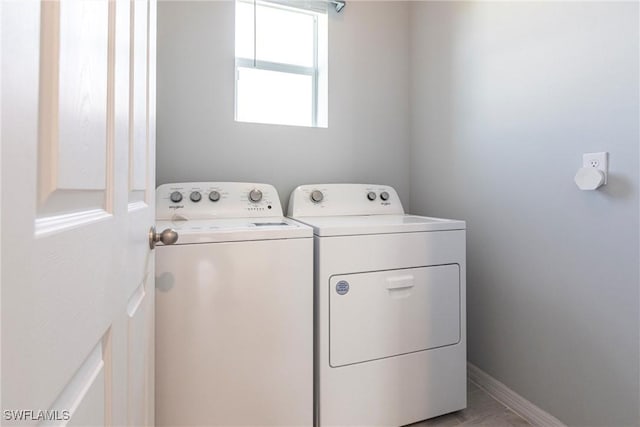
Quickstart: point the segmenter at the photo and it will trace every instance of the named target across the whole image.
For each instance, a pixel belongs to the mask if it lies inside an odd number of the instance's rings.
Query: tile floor
[[[483,390],[473,383],[468,382],[468,406],[464,410],[445,415],[425,421],[413,424],[407,427],[429,427],[474,426],[490,426],[494,427],[513,426],[529,426],[530,424],[514,412],[493,398]]]

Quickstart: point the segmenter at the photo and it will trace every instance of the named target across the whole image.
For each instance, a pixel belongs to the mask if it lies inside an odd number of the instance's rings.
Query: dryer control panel
[[[288,217],[330,216],[353,215],[374,215],[405,214],[397,193],[394,188],[386,185],[362,184],[314,184],[298,186],[290,195]]]
[[[198,219],[261,217],[283,217],[283,212],[277,191],[272,185],[259,183],[205,182],[189,182],[185,183],[173,183],[160,185],[156,190],[156,220],[172,220],[178,218],[191,220]]]

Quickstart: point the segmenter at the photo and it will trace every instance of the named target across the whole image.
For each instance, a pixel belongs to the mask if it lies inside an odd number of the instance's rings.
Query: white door
[[[155,0],[43,0],[0,1],[1,33],[1,230],[2,236],[1,295],[1,424],[17,422],[80,425],[153,425],[153,307],[154,295],[153,252],[149,250],[147,233],[154,220],[155,108]]]

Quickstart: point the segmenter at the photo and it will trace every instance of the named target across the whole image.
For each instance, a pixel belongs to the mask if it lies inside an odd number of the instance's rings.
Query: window
[[[251,0],[236,0],[235,60],[236,82],[235,121],[318,127],[327,127],[327,31],[326,12],[296,6],[296,0],[255,1]]]

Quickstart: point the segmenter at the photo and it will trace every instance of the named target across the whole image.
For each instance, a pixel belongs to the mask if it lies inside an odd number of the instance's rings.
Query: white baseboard
[[[468,362],[468,376],[469,380],[477,385],[497,400],[515,412],[531,424],[535,426],[546,427],[567,427],[561,421],[524,398],[476,366]]]

